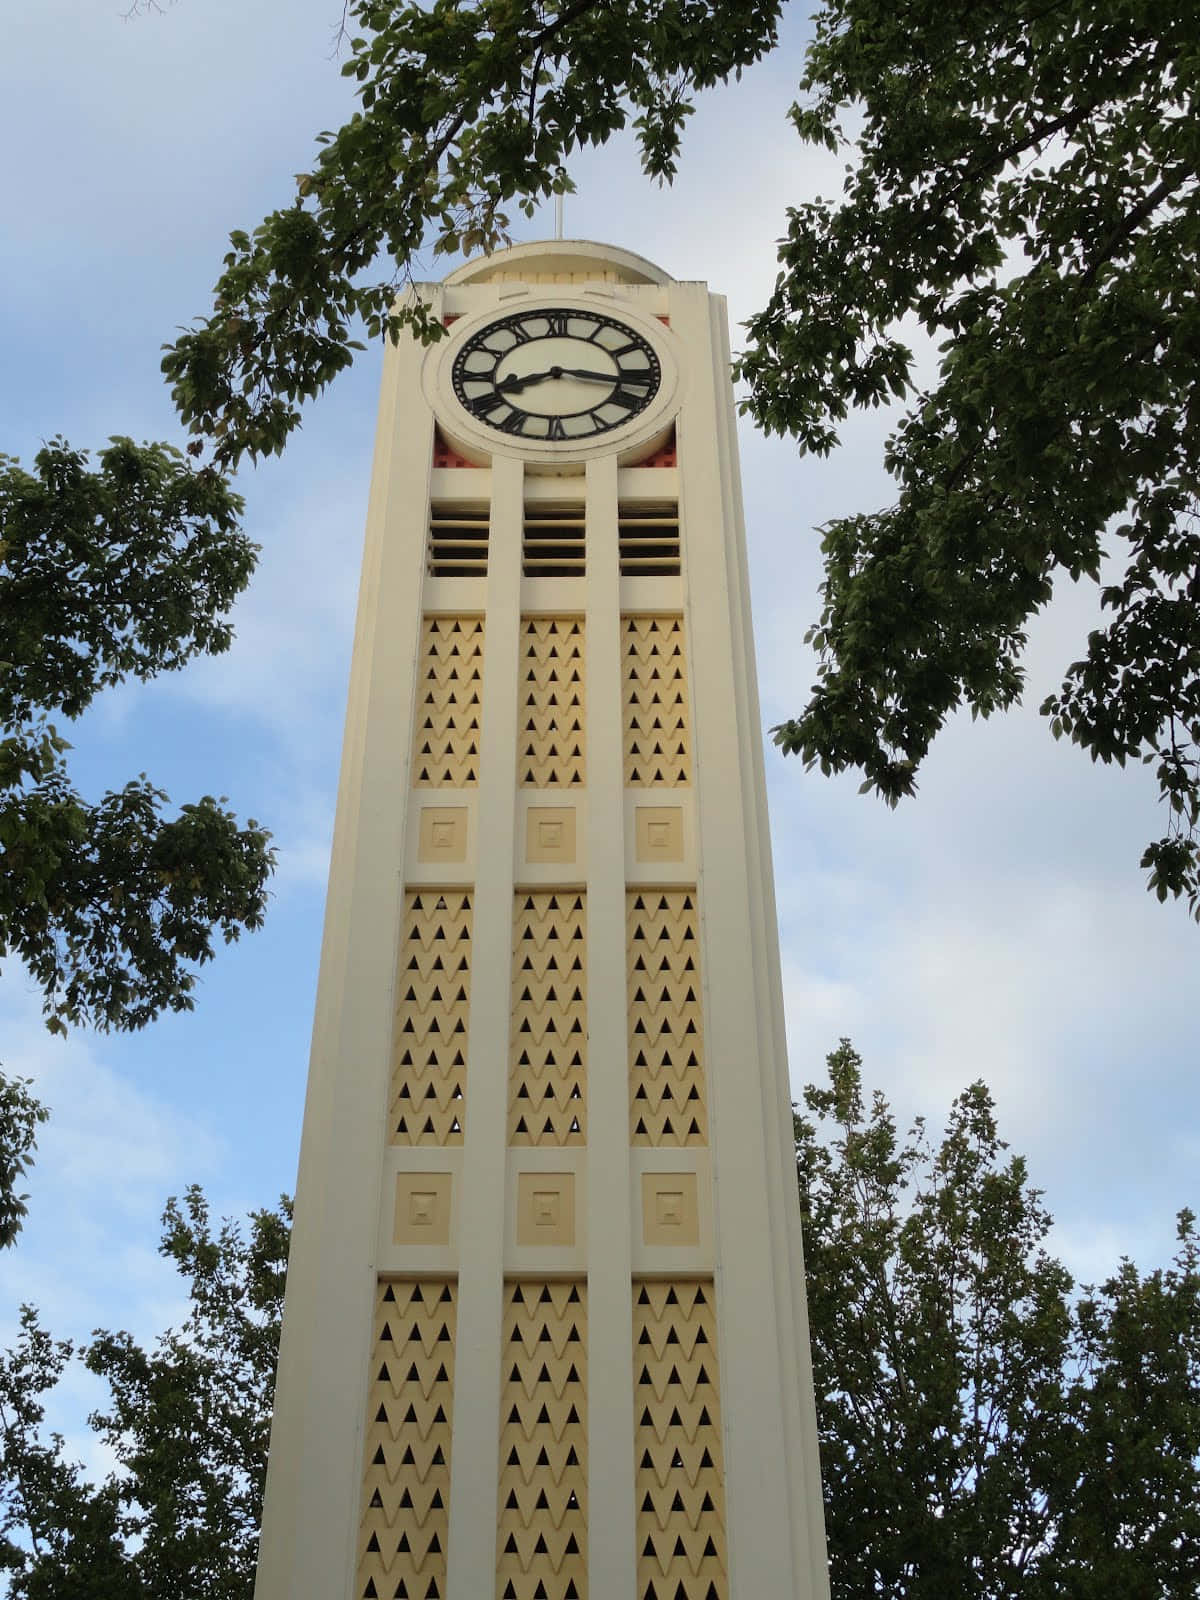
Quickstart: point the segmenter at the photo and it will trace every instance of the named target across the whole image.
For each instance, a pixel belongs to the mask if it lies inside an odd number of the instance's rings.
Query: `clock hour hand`
[[[604,381],[615,382],[615,378],[600,374],[578,372],[555,365],[548,369],[526,374],[512,374],[496,383],[497,391],[504,394],[517,393],[529,386],[550,379],[560,379],[565,376],[578,376],[604,378]]]
[[[550,369],[550,370],[522,375],[512,374],[496,383],[495,387],[499,393],[505,394],[518,393],[526,387],[552,377],[561,376],[561,369]]]

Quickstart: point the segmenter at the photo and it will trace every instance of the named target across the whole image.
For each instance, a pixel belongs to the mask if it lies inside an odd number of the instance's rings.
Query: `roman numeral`
[[[501,397],[494,395],[487,400],[479,402],[473,409],[476,415],[489,424],[506,432],[518,432],[523,414],[516,411]]]
[[[547,436],[549,440],[565,440],[567,435],[561,418],[552,416],[549,420],[549,427]]]

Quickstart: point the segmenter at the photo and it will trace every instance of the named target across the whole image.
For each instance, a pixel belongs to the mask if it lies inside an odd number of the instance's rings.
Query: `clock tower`
[[[560,240],[514,247],[417,289],[447,330],[431,347],[405,338],[385,362],[296,1202],[256,1600],[818,1600],[828,1594],[761,745],[724,302],[619,248]]]

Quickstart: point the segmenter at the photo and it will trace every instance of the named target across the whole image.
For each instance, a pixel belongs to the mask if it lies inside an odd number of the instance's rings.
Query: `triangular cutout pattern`
[[[463,788],[477,785],[483,665],[484,623],[482,617],[424,616],[415,708],[412,783],[417,788]]]
[[[693,889],[631,890],[626,896],[629,1072],[631,1142],[636,1146],[699,1147],[707,1145],[708,1133],[699,958],[699,925],[696,893]]]
[[[444,1596],[449,1515],[451,1431],[457,1288],[453,1280],[400,1280],[378,1284],[371,1369],[378,1373],[369,1391],[356,1595]],[[380,1358],[402,1347],[405,1361],[388,1363]]]
[[[509,1145],[566,1146],[586,1143],[586,901],[582,891],[523,890],[514,899],[511,1023],[509,1039],[508,1137]]]
[[[624,781],[627,786],[681,787],[691,785],[690,729],[683,619],[679,615],[623,615],[622,661],[624,717]]]
[[[538,616],[522,617],[519,678],[519,719],[521,731],[518,753],[519,780],[522,787],[564,791],[583,787],[585,780],[585,740],[584,619],[577,617]]]
[[[456,890],[442,893],[410,892],[406,895],[399,966],[390,1102],[390,1142],[395,1145],[449,1146],[463,1144],[466,1111],[468,1014],[469,1005],[473,908],[470,891]]]
[[[586,1478],[586,1286],[582,1283],[529,1279],[506,1284],[502,1341],[506,1379],[502,1392],[496,1594],[522,1600],[565,1600],[571,1595],[587,1600]]]
[[[635,1452],[639,1597],[654,1594],[670,1600],[728,1600],[719,1394],[716,1381],[715,1326],[710,1283],[687,1279],[678,1281],[634,1280],[633,1334],[639,1372],[647,1377],[637,1392]]]

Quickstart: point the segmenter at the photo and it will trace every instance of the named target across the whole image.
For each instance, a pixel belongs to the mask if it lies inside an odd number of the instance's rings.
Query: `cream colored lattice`
[[[586,1078],[585,901],[582,893],[570,891],[518,891],[514,903],[508,1130],[509,1144],[557,1146],[585,1143]]]
[[[424,617],[418,680],[413,759],[413,782],[416,787],[466,787],[478,783],[484,624],[482,618],[436,615]]]
[[[366,1443],[356,1594],[363,1600],[442,1600],[446,1593],[446,1554],[450,1490],[450,1463],[456,1298],[452,1280],[381,1282],[378,1287],[368,1400]]]
[[[687,678],[682,617],[677,616],[627,615],[622,618],[624,674],[624,779],[626,786],[685,786],[691,782]]]
[[[581,1283],[536,1279],[505,1284],[496,1600],[586,1600],[586,1289]]]
[[[627,891],[627,962],[629,1046],[632,1142],[638,1146],[698,1146],[707,1144],[707,1128],[699,956],[699,925],[693,889]]]
[[[394,1057],[390,1103],[390,1139],[392,1144],[444,1146],[462,1144],[464,1127],[472,917],[472,896],[466,891],[439,892],[435,890],[407,893],[398,975]]]
[[[525,787],[565,789],[582,785],[585,777],[583,620],[578,618],[531,616],[522,618],[519,705],[520,729],[520,784]]]
[[[646,1280],[634,1283],[634,1347],[638,1600],[725,1600],[728,1594],[718,1372],[711,1282],[692,1280],[666,1282]]]

